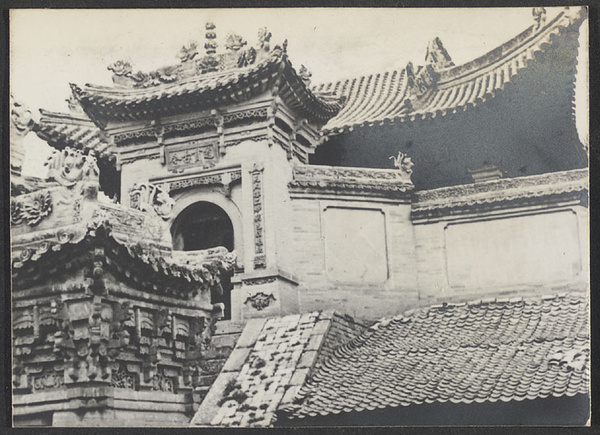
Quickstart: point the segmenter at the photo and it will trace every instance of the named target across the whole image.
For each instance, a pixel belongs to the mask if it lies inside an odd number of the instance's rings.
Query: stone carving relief
[[[129,373],[123,365],[119,363],[115,363],[112,368],[111,381],[111,387],[135,390],[136,386],[135,375]]]
[[[411,177],[413,170],[414,164],[409,156],[408,157],[405,153],[399,152],[397,157],[392,156],[388,157],[394,161],[394,166],[399,169],[402,177],[406,182],[411,182]]]
[[[152,380],[152,389],[154,390],[167,392],[174,393],[175,391],[173,380],[165,376],[161,373],[157,373]]]
[[[46,163],[49,178],[54,180],[66,187],[72,187],[81,181],[98,183],[99,171],[96,158],[91,151],[88,155],[79,150],[66,147],[62,150],[54,150]]]
[[[38,376],[32,376],[31,381],[31,387],[33,392],[37,392],[45,390],[59,389],[63,387],[64,383],[64,375],[61,373],[48,373]]]
[[[52,196],[50,191],[44,190],[46,191],[41,191],[19,196],[15,198],[11,198],[10,210],[11,224],[14,225],[25,223],[30,226],[37,226],[42,220],[50,215],[53,209]]]
[[[216,119],[212,117],[208,117],[195,120],[181,122],[164,126],[164,134],[173,132],[186,131],[197,129],[207,126],[216,125]]]
[[[160,217],[164,220],[168,220],[171,216],[172,210],[174,205],[174,201],[165,190],[159,187],[149,183],[142,183],[138,184],[135,184],[130,191],[130,207],[134,209],[146,212],[151,211],[155,212]]]
[[[263,187],[262,183],[263,171],[263,166],[259,164],[255,164],[250,172],[252,180],[252,193],[253,203],[254,225],[255,252],[254,261],[254,267],[257,269],[266,268],[266,256],[264,234],[264,221],[263,198]]]
[[[268,307],[271,303],[277,301],[273,294],[266,294],[262,292],[259,292],[247,298],[244,304],[248,305],[248,304],[258,311],[261,311]]]

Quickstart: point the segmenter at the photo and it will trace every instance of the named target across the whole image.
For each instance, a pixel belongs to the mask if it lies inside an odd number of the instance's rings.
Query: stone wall
[[[306,199],[294,198],[293,203],[294,213],[292,243],[295,247],[295,270],[299,283],[298,292],[301,312],[319,309],[334,309],[358,318],[372,319],[401,311],[417,302],[417,285],[415,244],[410,217],[410,205],[381,201],[347,201],[343,199]]]
[[[567,208],[559,207],[543,211],[530,212],[516,211],[499,217],[484,212],[478,216],[449,221],[445,220],[414,225],[421,304],[444,300],[469,299],[515,293],[522,294],[532,292],[553,293],[571,288],[585,288],[588,282],[589,270],[587,238],[588,228],[586,207],[579,206]]]

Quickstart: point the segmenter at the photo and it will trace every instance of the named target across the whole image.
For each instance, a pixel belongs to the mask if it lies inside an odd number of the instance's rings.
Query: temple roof
[[[314,371],[300,390],[293,404],[285,407],[287,418],[303,418],[312,416],[345,413],[439,402],[470,403],[518,401],[589,393],[590,351],[588,318],[589,302],[585,295],[572,293],[531,299],[499,299],[458,304],[445,304],[417,310],[379,321],[355,339],[338,347],[322,366]]]
[[[160,293],[185,299],[192,298],[195,292],[209,289],[219,282],[219,277],[221,273],[231,270],[232,262],[225,248],[193,253],[197,256],[191,262],[189,258],[176,255],[171,251],[134,240],[130,241],[112,234],[112,226],[110,221],[94,220],[86,226],[73,226],[67,229],[63,228],[28,242],[24,240],[22,245],[18,239],[12,251],[13,285],[17,288],[37,282],[46,282],[53,274],[72,269],[74,265],[93,259],[95,268],[103,267],[137,286],[141,286],[152,293]]]
[[[97,157],[101,159],[107,159],[113,157],[113,147],[106,139],[101,131],[84,113],[78,114],[71,114],[52,112],[40,108],[41,117],[39,121],[34,125],[33,130],[39,137],[53,147],[59,149],[63,149],[68,146],[72,148],[81,150],[85,152],[94,151]]]
[[[476,59],[455,67],[439,39],[434,39],[428,49],[425,66],[416,68],[410,63],[402,69],[319,85],[313,88],[316,92],[329,92],[345,99],[346,103],[340,112],[325,125],[323,132],[327,135],[334,135],[362,126],[437,117],[474,107],[492,98],[527,67],[530,62],[535,62],[537,56],[557,44],[564,35],[577,29],[585,17],[585,8],[572,8],[563,11],[545,25],[534,25],[504,44]]]
[[[301,117],[309,119],[318,124],[323,124],[339,112],[340,106],[338,99],[325,96],[321,98],[318,93],[310,90],[305,80],[293,67],[285,51],[281,49],[274,49],[266,58],[243,67],[234,66],[207,72],[203,70],[187,77],[174,74],[172,80],[152,81],[147,85],[136,87],[107,87],[88,85],[83,86],[71,85],[74,95],[88,114],[94,119],[103,120],[107,119],[118,120],[153,119],[157,117],[192,110],[214,109],[222,105],[242,102],[276,87],[279,97],[293,110],[297,111]]]
[[[286,420],[413,405],[437,403],[507,402],[589,394],[590,355],[589,302],[586,293],[571,292],[558,295],[481,300],[414,309],[394,317],[381,319],[369,327],[346,316],[331,312],[318,312],[267,319],[252,319],[246,325],[235,347],[192,421],[192,425],[217,426],[266,426],[275,424],[287,426]]]

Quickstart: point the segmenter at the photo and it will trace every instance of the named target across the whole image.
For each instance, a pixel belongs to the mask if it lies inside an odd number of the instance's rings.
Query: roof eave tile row
[[[129,120],[150,118],[196,108],[220,106],[226,104],[235,104],[260,94],[271,88],[280,76],[284,76],[286,86],[284,90],[283,98],[288,104],[301,110],[306,117],[315,118],[323,124],[339,111],[339,103],[319,99],[306,85],[292,67],[286,54],[279,56],[273,56],[255,65],[246,68],[209,73],[170,84],[165,84],[151,88],[133,89],[112,88],[87,85],[83,87],[72,85],[73,93],[84,109],[92,118]]]
[[[108,141],[104,138],[100,129],[87,117],[47,111],[42,109],[40,121],[34,125],[33,130],[39,138],[47,142],[51,146],[58,149],[69,147],[81,150],[86,152],[93,151],[98,158],[111,160],[115,158],[113,148]]]

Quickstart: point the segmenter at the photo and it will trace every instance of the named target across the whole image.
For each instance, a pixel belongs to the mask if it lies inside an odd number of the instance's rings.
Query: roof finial
[[[231,33],[227,35],[226,44],[225,46],[227,50],[230,50],[235,52],[239,51],[242,47],[246,45],[247,43],[243,38],[243,37],[239,35],[234,33]]]
[[[218,69],[218,61],[215,55],[216,54],[217,42],[215,41],[216,37],[216,32],[213,30],[217,27],[212,22],[208,22],[204,25],[206,30],[205,37],[206,41],[204,46],[206,51],[206,56],[200,61],[199,66],[202,73],[205,73],[215,71]]]
[[[546,20],[546,9],[543,7],[535,7],[532,9],[532,13],[535,23],[534,27],[536,30],[540,28],[545,24]]]
[[[215,24],[211,22],[207,22],[205,25],[206,32],[205,35],[206,41],[204,46],[206,50],[206,54],[210,56],[216,54],[217,42],[215,41],[216,37],[216,32],[213,30],[216,28]]]
[[[304,65],[301,65],[298,74],[307,87],[310,86],[311,79],[312,75]]]
[[[198,53],[197,47],[197,43],[194,41],[190,41],[188,45],[183,45],[178,54],[179,58],[180,58],[181,62],[186,62],[190,60],[193,60],[194,58]]]
[[[411,176],[413,172],[413,168],[414,164],[409,156],[403,152],[399,151],[398,156],[392,156],[388,157],[394,161],[394,166],[400,170],[402,178],[407,182],[411,182]]]
[[[429,43],[426,54],[425,58],[425,62],[433,65],[437,69],[439,69],[454,66],[454,64],[450,56],[439,38],[440,37],[434,37]]]
[[[271,32],[268,31],[267,27],[264,27],[259,29],[258,33],[259,43],[259,49],[263,51],[264,52],[269,53],[270,51],[270,40],[272,36]]]

